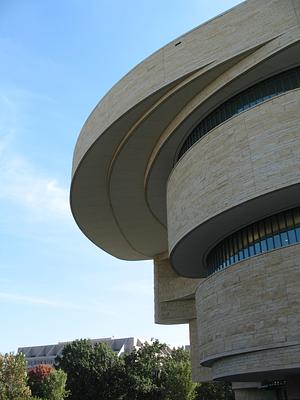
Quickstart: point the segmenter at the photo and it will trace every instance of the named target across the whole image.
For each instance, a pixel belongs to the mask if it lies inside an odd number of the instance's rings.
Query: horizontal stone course
[[[258,357],[263,358],[262,354],[265,350],[300,345],[300,289],[299,285],[300,257],[300,245],[297,244],[257,256],[241,262],[211,276],[199,284],[196,294],[196,308],[197,312],[200,362],[213,367],[217,360],[222,360],[224,367],[231,356],[243,358],[250,369],[251,363],[248,359],[248,355],[260,350]],[[274,360],[274,366],[282,362],[282,357]],[[287,369],[289,362],[287,357],[284,364]],[[285,350],[289,355],[291,350]],[[230,367],[227,374],[231,374]],[[221,301],[216,301],[216,297]]]
[[[168,234],[170,252],[180,240],[197,226],[230,208],[271,191],[300,182],[300,138],[298,134],[300,119],[299,111],[300,97],[300,89],[285,94],[259,105],[236,116],[207,134],[184,155],[173,171],[168,186],[167,198],[168,210]],[[288,112],[284,108],[285,103],[289,103]]]

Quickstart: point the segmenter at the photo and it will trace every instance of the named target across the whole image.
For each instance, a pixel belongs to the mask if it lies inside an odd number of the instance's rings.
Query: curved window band
[[[236,232],[228,237],[216,246],[210,253],[207,258],[207,275],[210,275],[234,264],[254,256],[279,248],[285,247],[289,245],[300,243],[300,206],[296,208],[282,212],[254,223]]]
[[[181,158],[188,149],[202,137],[217,126],[233,116],[238,114],[266,100],[283,93],[300,87],[300,66],[286,71],[260,82],[240,93],[228,100],[212,112],[199,123],[192,131],[183,144],[177,156],[177,161]]]

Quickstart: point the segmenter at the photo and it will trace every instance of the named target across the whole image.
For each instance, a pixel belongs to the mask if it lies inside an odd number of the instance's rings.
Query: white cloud
[[[68,190],[60,185],[54,178],[42,176],[26,159],[20,156],[12,154],[5,140],[0,140],[0,179],[1,183],[0,190],[0,198],[8,200],[27,208],[38,217],[42,219],[53,217],[69,217],[70,213],[68,198]]]
[[[68,198],[68,189],[60,185],[55,178],[44,174],[36,167],[32,165],[28,159],[14,150],[14,142],[21,131],[25,112],[23,109],[25,103],[30,101],[31,97],[42,99],[48,102],[52,99],[45,98],[38,94],[19,90],[5,95],[0,95],[0,199],[7,200],[20,205],[28,209],[32,215],[42,219],[57,217],[70,217],[70,212]]]

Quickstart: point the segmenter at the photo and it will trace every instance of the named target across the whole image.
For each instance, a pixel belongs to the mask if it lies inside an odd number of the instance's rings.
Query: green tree
[[[26,400],[30,399],[31,394],[30,389],[27,385],[27,381],[26,364],[24,356],[21,354],[14,355],[12,354],[0,355],[0,400]]]
[[[151,344],[145,343],[140,349],[124,356],[125,369],[124,384],[123,384],[126,389],[126,399],[131,400],[136,400],[161,399],[162,397],[161,373],[163,368],[164,359],[167,354],[168,350],[167,346],[156,341],[155,343]]]
[[[37,398],[43,400],[62,400],[67,397],[68,393],[66,390],[66,383],[67,377],[66,373],[60,370],[55,370],[52,366],[40,364],[36,366],[29,371],[29,385],[31,389],[33,395]]]
[[[61,358],[57,360],[59,365],[67,374],[67,387],[70,391],[70,400],[183,400],[233,400],[233,393],[230,384],[222,383],[208,383],[196,385],[192,382],[190,357],[189,352],[182,349],[170,349],[167,345],[156,341],[151,344],[147,344],[119,359],[108,346],[104,344],[93,345],[89,340],[79,340],[65,346]]]
[[[231,384],[227,382],[206,382],[208,383],[203,383],[198,385],[197,389],[197,393],[196,400],[234,400],[234,393],[231,387]]]
[[[164,389],[163,391],[165,400],[192,400],[195,398],[197,385],[192,381],[192,377],[190,355],[186,350],[180,348],[178,349],[173,349],[170,353],[168,358],[164,365],[164,383],[163,381]]]
[[[44,364],[39,364],[29,370],[28,375],[28,383],[30,387],[31,391],[34,396],[41,397],[43,396],[43,383],[45,379],[49,376],[53,369],[54,368],[50,365]]]
[[[93,345],[90,340],[77,340],[65,346],[61,356],[57,360],[58,366],[67,373],[67,388],[70,392],[69,400],[117,400],[123,398],[123,389],[120,384],[122,377],[124,373],[122,360],[105,344],[101,343]]]
[[[42,399],[49,400],[61,400],[65,399],[68,395],[68,391],[67,393],[66,388],[67,375],[64,371],[60,370],[53,370],[48,377],[44,380],[43,384],[43,388]]]
[[[131,400],[190,400],[194,399],[196,385],[192,382],[191,375],[191,367],[189,353],[182,349],[176,349],[170,350],[168,346],[155,341],[153,344],[146,344],[138,350],[124,357],[125,367],[125,382],[124,387],[127,388],[126,399]]]

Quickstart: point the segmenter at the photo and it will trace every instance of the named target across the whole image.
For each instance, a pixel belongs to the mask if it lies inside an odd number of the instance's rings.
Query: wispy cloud
[[[24,126],[26,118],[28,105],[41,101],[47,103],[55,101],[41,93],[37,93],[23,89],[10,88],[4,93],[0,94],[0,179],[1,183],[0,190],[0,199],[4,199],[13,202],[30,210],[33,215],[41,219],[57,217],[65,217],[70,215],[68,197],[68,189],[59,184],[56,178],[43,173],[39,167],[32,164],[28,158],[15,149],[18,136],[24,134]]]
[[[18,103],[14,101],[8,96],[0,95],[0,179],[1,183],[0,190],[0,198],[8,200],[30,209],[37,216],[44,219],[50,216],[65,217],[70,215],[68,200],[68,190],[59,184],[55,178],[42,173],[39,168],[31,164],[28,159],[14,150],[14,142],[17,138],[20,129],[18,120],[22,119],[22,112],[18,108]],[[26,96],[34,96],[34,94],[27,93]],[[19,96],[24,95],[22,92]]]
[[[1,140],[0,142],[0,156],[2,155],[0,175],[1,186],[0,187],[0,198],[9,200],[31,209],[38,217],[59,216],[69,216],[68,192],[66,188],[60,186],[54,178],[41,176],[29,163],[29,162],[20,156],[4,154],[5,150],[1,150]]]
[[[107,305],[103,305],[96,302],[91,302],[83,304],[77,304],[73,302],[60,302],[49,299],[19,294],[16,293],[0,292],[0,302],[6,302],[20,304],[24,304],[40,306],[46,306],[46,307],[85,312],[89,312],[106,315],[112,316],[117,314],[112,309],[107,307]]]
[[[14,155],[5,155],[3,149],[0,175],[0,179],[2,183],[0,189],[0,197],[15,202],[32,210],[39,216],[43,215],[46,217],[50,215],[65,216],[69,215],[68,192],[64,187],[60,186],[56,180],[50,177],[46,177],[40,176],[38,172],[30,165],[28,161],[21,157]],[[1,144],[0,146],[0,157],[1,155]]]
[[[23,303],[38,305],[44,305],[52,307],[56,307],[60,308],[62,307],[62,303],[60,303],[53,301],[41,298],[34,297],[21,295],[13,293],[10,293],[0,292],[0,300],[3,300],[8,302]]]

